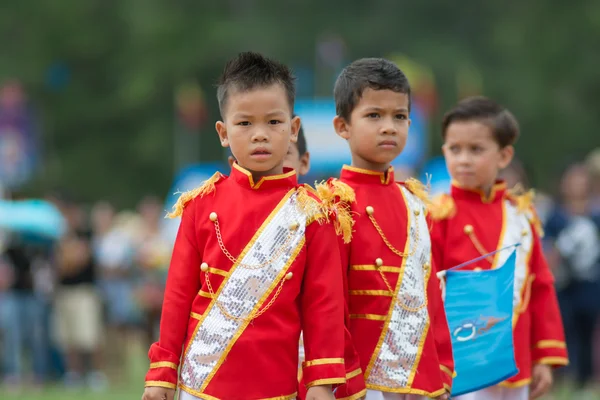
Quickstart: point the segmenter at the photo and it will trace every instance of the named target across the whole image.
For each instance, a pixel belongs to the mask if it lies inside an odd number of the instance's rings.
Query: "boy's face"
[[[295,143],[291,143],[289,147],[288,151],[284,160],[284,167],[292,168],[297,171],[298,175],[302,176],[307,174],[309,170],[310,166],[310,156],[308,152],[306,152],[300,156],[298,147]]]
[[[284,160],[283,167],[295,169],[299,176],[306,175],[310,168],[310,156],[308,152],[304,153],[301,157],[296,144],[290,143],[289,150]],[[233,156],[229,156],[228,161],[231,168],[236,159]]]
[[[514,151],[512,145],[501,148],[494,138],[491,129],[483,123],[476,121],[461,121],[452,123],[447,127],[445,142],[442,149],[450,175],[462,188],[481,190],[486,192],[492,187],[498,177],[499,171],[507,166],[512,159]]]
[[[374,90],[368,87],[363,93],[358,103],[350,115],[350,122],[337,115],[334,119],[334,126],[337,134],[348,141],[352,154],[353,165],[360,168],[383,171],[387,169],[392,161],[401,153],[405,146],[410,125],[409,112],[409,96],[403,93],[399,93],[389,90]]]
[[[249,91],[243,91],[231,90],[224,111],[224,121],[216,122],[216,128],[223,147],[230,147],[233,154],[239,165],[248,170],[256,177],[282,173],[284,160],[291,142],[296,142],[301,120],[297,117],[291,119],[291,112],[284,86],[277,84],[266,87],[256,88]]]

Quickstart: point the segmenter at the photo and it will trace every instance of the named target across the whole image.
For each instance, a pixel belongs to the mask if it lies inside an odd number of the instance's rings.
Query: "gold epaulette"
[[[177,201],[173,207],[173,211],[166,216],[170,218],[175,218],[182,215],[183,211],[185,207],[190,201],[199,196],[201,197],[207,194],[211,193],[215,191],[215,185],[223,176],[220,172],[216,172],[207,180],[203,182],[201,186],[192,190],[182,193]]]
[[[528,219],[535,229],[540,237],[544,237],[544,232],[541,221],[538,216],[534,206],[535,192],[533,189],[525,190],[519,183],[508,192],[509,199],[516,205],[518,211],[526,214]]]
[[[419,198],[425,205],[429,205],[431,202],[429,195],[429,191],[427,187],[423,183],[418,180],[414,178],[408,178],[404,183],[405,187],[413,194]]]
[[[456,206],[454,201],[452,197],[448,194],[443,193],[433,198],[428,207],[429,214],[434,221],[438,221],[446,219],[451,218],[456,214]]]
[[[334,223],[337,236],[342,236],[344,243],[350,243],[352,236],[352,229],[354,222],[352,216],[350,204],[355,201],[355,194],[353,189],[348,185],[336,179],[330,179],[329,181],[316,184],[316,191],[327,211],[335,216]]]
[[[311,223],[316,221],[320,224],[328,221],[328,213],[326,208],[320,199],[316,191],[308,185],[304,184],[298,188],[298,203],[307,216],[306,226],[307,226]]]

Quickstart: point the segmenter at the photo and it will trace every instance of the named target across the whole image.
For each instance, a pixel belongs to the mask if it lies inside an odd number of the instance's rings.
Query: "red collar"
[[[370,170],[344,165],[341,172],[341,180],[348,182],[354,182],[358,184],[367,184],[384,185],[386,186],[394,183],[394,171],[393,167],[389,167],[387,171],[383,172]]]
[[[261,190],[277,188],[291,188],[297,186],[297,176],[295,170],[290,168],[284,168],[284,173],[280,174],[264,176],[257,182],[255,183],[251,173],[247,170],[240,166],[236,163],[233,164],[230,177],[242,186],[251,189],[256,190],[260,189]]]
[[[460,187],[456,181],[453,181],[451,189],[452,197],[472,201],[476,201],[488,204],[502,200],[506,193],[507,189],[504,181],[498,180],[493,186],[488,197],[483,191],[476,189],[469,189]]]

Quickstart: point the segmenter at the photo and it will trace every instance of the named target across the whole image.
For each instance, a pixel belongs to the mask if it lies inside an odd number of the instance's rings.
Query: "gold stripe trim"
[[[565,366],[569,364],[569,360],[567,358],[563,357],[545,357],[535,362],[535,364],[554,365],[558,365]]]
[[[327,385],[337,384],[341,384],[345,383],[345,378],[328,378],[326,379],[320,379],[306,384],[306,387],[309,388],[314,386]]]
[[[499,386],[510,388],[516,388],[525,386],[531,383],[531,378],[527,378],[514,382],[505,381],[500,383]]]
[[[145,387],[160,387],[172,389],[176,389],[177,386],[174,384],[169,382],[161,381],[146,381],[145,383]]]
[[[351,295],[364,295],[377,296],[381,296],[392,297],[393,293],[389,291],[385,290],[350,290],[349,293]]]
[[[449,393],[451,393],[451,386],[445,383],[443,385],[445,390]]]
[[[347,397],[341,398],[336,399],[338,400],[355,400],[362,399],[365,395],[366,397],[367,389],[364,389],[358,393],[355,394]]]
[[[207,298],[212,299],[212,297],[210,293],[203,290],[200,290],[198,293],[199,296]]]
[[[367,384],[367,389],[393,393],[404,394],[411,394],[425,396],[431,398],[436,398],[446,393],[446,389],[442,388],[434,392],[428,392],[424,390],[409,388],[391,388],[382,386]]]
[[[362,372],[361,368],[359,368],[355,370],[346,374],[346,379],[349,380],[361,374]]]
[[[200,320],[202,319],[202,315],[194,312],[192,312],[190,313],[190,317],[191,317],[195,319]]]
[[[286,396],[280,396],[268,398],[260,399],[261,400],[292,400],[296,399],[297,395],[297,392],[294,393]]]
[[[342,358],[324,358],[320,359],[317,359],[309,361],[305,361],[303,364],[304,367],[308,367],[321,365],[334,364],[344,364],[344,359]]]
[[[350,318],[355,319],[363,319],[380,321],[384,321],[388,320],[386,315],[366,314],[350,314]]]
[[[199,392],[188,387],[182,384],[179,384],[180,389],[184,391],[189,394],[204,400],[222,400],[204,393]],[[296,392],[289,395],[272,397],[268,398],[258,399],[261,400],[296,400],[298,393]]]
[[[534,347],[539,349],[554,348],[565,349],[566,347],[566,343],[562,341],[556,340],[542,340],[538,342],[537,342]]]
[[[398,273],[401,272],[401,267],[389,266],[385,266],[377,267],[374,265],[352,265],[351,267],[350,265],[350,270],[361,271],[377,271],[390,272],[394,272]]]
[[[451,372],[453,371],[449,369],[449,368],[445,366],[440,364],[440,370],[447,374],[449,377],[453,378],[455,376],[455,372]]]
[[[149,369],[162,368],[170,368],[176,370],[178,369],[178,367],[175,363],[169,362],[155,362],[150,364]]]
[[[229,272],[212,267],[209,267],[208,271],[206,272],[226,277],[227,277],[229,273]]]

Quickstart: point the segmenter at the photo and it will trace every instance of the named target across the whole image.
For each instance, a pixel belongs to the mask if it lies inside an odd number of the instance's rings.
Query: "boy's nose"
[[[261,129],[257,129],[253,132],[252,137],[252,142],[261,142],[268,141],[268,137],[269,138],[265,131]]]
[[[392,121],[385,121],[382,126],[381,131],[382,134],[393,135],[397,134],[397,129],[395,125]]]

